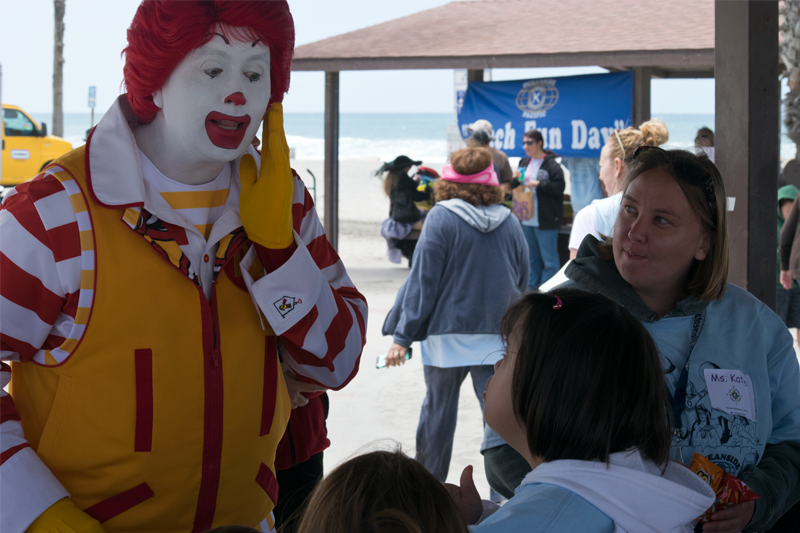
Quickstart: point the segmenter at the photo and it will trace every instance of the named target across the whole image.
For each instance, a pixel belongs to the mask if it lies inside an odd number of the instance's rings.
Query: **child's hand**
[[[449,483],[444,484],[446,488],[455,502],[467,524],[475,524],[480,518],[483,512],[483,508],[480,496],[476,488],[472,477],[473,469],[472,465],[468,465],[463,471],[460,480],[460,487]]]

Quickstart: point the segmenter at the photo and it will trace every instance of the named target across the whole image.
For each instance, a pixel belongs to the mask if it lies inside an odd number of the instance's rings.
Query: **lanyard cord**
[[[526,171],[525,182],[526,186],[530,181],[538,179],[538,172],[543,164],[544,158],[537,160],[532,158],[525,170]],[[528,172],[532,165],[533,161],[538,161],[538,165],[536,165],[533,171],[529,173]]]
[[[701,333],[705,319],[705,309],[701,313],[694,315],[692,322],[691,336],[689,350],[685,364],[676,386],[674,395],[671,399],[676,434],[680,440],[681,416],[685,409],[686,389],[688,382],[688,374],[691,355]]]

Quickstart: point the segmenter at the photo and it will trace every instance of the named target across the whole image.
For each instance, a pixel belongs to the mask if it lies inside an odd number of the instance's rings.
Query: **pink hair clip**
[[[553,295],[556,298],[557,302],[553,307],[554,310],[558,310],[562,308],[563,304],[562,300],[557,296]]]

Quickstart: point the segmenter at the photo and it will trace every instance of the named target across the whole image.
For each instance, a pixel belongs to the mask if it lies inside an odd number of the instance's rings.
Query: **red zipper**
[[[197,505],[193,533],[204,532],[211,528],[216,508],[222,450],[223,424],[223,386],[221,362],[221,354],[219,349],[218,318],[216,306],[216,278],[212,286],[211,301],[206,298],[202,288],[198,287],[200,293],[202,309],[204,355],[206,360],[204,381],[205,385],[203,459],[200,488]]]
[[[207,362],[205,373],[204,442],[201,482],[194,525],[192,533],[200,533],[206,531],[212,527],[217,501],[222,453],[223,429],[223,386],[221,353],[219,341],[219,320],[216,302],[216,287],[222,268],[233,258],[236,248],[229,248],[227,255],[228,259],[220,268],[220,272],[213,280],[210,303],[201,287],[197,286],[200,293],[202,308],[204,354]],[[205,334],[210,329],[211,339]]]

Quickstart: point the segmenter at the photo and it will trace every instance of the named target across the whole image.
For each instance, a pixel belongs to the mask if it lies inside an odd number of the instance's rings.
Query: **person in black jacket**
[[[531,219],[521,221],[523,232],[529,247],[530,267],[529,290],[537,290],[542,283],[548,280],[558,272],[560,264],[557,248],[558,232],[561,226],[563,217],[563,194],[565,186],[563,171],[556,159],[556,154],[543,148],[543,136],[538,130],[530,130],[523,135],[523,144],[527,157],[520,159],[519,169],[515,171],[516,184],[532,188],[534,192],[534,214]]]
[[[407,174],[411,167],[421,165],[423,161],[414,161],[404,155],[397,157],[394,161],[386,163],[375,173],[379,175],[386,172],[384,180],[384,191],[390,199],[390,217],[395,221],[401,223],[415,223],[420,217],[419,209],[414,205],[414,201],[424,201],[429,199],[429,193],[416,190],[419,184]]]
[[[423,161],[415,161],[402,154],[390,162],[385,162],[375,175],[386,173],[384,180],[384,191],[390,200],[390,209],[389,218],[382,226],[382,234],[387,240],[391,240],[390,249],[390,260],[398,264],[400,260],[399,254],[394,261],[391,254],[392,248],[401,252],[403,257],[407,258],[410,266],[414,250],[416,246],[416,238],[405,238],[412,232],[412,227],[423,215],[414,202],[422,202],[431,200],[431,194],[427,189],[423,191],[418,190],[419,183],[410,177],[408,173],[412,166],[420,166]]]

